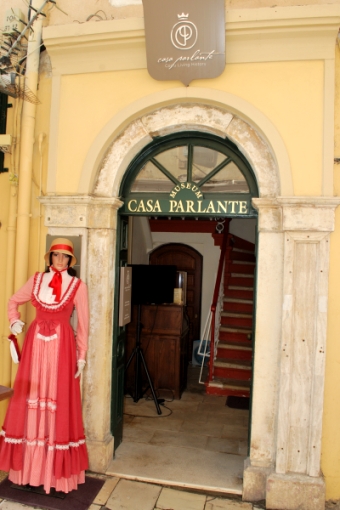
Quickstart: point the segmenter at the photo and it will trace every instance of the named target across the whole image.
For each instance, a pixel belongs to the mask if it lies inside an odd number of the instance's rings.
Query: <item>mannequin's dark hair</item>
[[[72,256],[66,254],[68,258],[68,267],[67,271],[70,276],[76,276],[76,271],[73,267],[69,267],[69,265],[72,259]],[[52,256],[54,252],[51,252],[49,255],[49,266],[53,265],[52,264]],[[47,267],[45,271],[46,273],[49,272],[49,267]]]

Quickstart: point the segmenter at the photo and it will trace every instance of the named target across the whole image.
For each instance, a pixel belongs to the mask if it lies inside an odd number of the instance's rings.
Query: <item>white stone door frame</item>
[[[86,264],[85,279],[89,289],[91,311],[88,362],[84,377],[84,415],[91,470],[104,472],[112,458],[114,441],[110,431],[112,333],[117,213],[121,203],[117,196],[124,173],[135,155],[156,136],[161,136],[171,132],[192,130],[212,133],[223,138],[227,137],[236,144],[252,166],[258,185],[260,198],[252,200],[259,214],[258,270],[253,403],[250,457],[245,464],[243,497],[247,500],[270,499],[271,508],[319,510],[324,499],[324,485],[320,470],[321,426],[323,403],[324,361],[327,315],[329,236],[334,229],[334,210],[340,201],[330,198],[281,197],[282,192],[293,191],[287,153],[273,126],[263,121],[257,111],[254,116],[262,125],[246,121],[244,112],[239,114],[232,109],[190,102],[154,109],[129,121],[121,120],[122,129],[115,132],[99,167],[91,169],[93,177],[89,176],[89,161],[95,162],[103,152],[97,141],[97,157],[91,147],[84,168],[84,179],[92,182],[92,196],[52,196],[41,199],[46,211],[45,223],[49,228],[49,233],[64,234],[86,231],[82,248]],[[295,483],[299,483],[299,507],[292,501],[280,507],[283,492],[294,492]],[[303,307],[298,295],[305,281],[315,298],[308,301],[308,306]],[[313,361],[312,367],[303,367],[300,387],[296,375],[303,365],[302,352]],[[294,330],[305,337],[302,351]],[[105,126],[106,140],[110,139],[109,126]],[[313,495],[314,506],[309,503],[309,494]],[[301,409],[304,422],[299,418]]]

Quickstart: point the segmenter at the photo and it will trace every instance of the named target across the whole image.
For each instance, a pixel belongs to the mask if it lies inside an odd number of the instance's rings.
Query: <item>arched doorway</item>
[[[125,265],[128,258],[126,251],[126,228],[128,228],[127,216],[138,217],[165,218],[170,222],[172,217],[184,220],[206,220],[221,218],[257,218],[257,213],[252,204],[252,199],[258,196],[257,184],[251,165],[235,145],[227,139],[222,139],[213,134],[196,132],[180,132],[155,139],[136,156],[129,166],[122,182],[120,193],[123,203],[119,216],[117,243],[117,267],[116,278],[120,277],[118,268]],[[112,387],[113,402],[112,411],[112,432],[115,438],[116,449],[121,441],[123,410],[123,400],[121,390],[124,386],[124,327],[120,327],[115,319],[114,328]],[[193,297],[199,311],[201,295],[200,289],[193,289]],[[200,339],[198,327],[193,335]],[[168,256],[161,247],[163,260]]]
[[[255,463],[254,476],[259,472],[263,480],[275,457],[276,409],[278,370],[272,362],[278,355],[282,305],[280,291],[283,281],[283,232],[279,222],[284,208],[290,208],[294,203],[275,200],[281,194],[292,197],[293,191],[289,158],[283,141],[272,122],[252,105],[235,96],[201,88],[188,88],[183,105],[183,87],[149,96],[128,106],[102,130],[91,145],[84,166],[77,196],[49,196],[40,200],[45,206],[45,221],[51,235],[82,235],[82,267],[92,300],[91,305],[98,319],[91,324],[88,359],[88,370],[84,377],[84,416],[91,470],[104,473],[112,460],[114,441],[111,424],[111,383],[114,377],[112,373],[112,337],[117,306],[113,299],[118,279],[114,267],[117,239],[125,240],[118,213],[123,204],[119,197],[122,182],[130,164],[143,148],[161,136],[189,129],[194,133],[199,131],[213,135],[223,142],[226,137],[234,143],[246,157],[255,173],[260,196],[255,205],[260,217],[258,261],[263,277],[258,279],[257,294],[257,315],[267,321],[257,321],[262,332],[258,338],[256,357],[260,359],[259,369],[254,376],[256,392],[255,397],[260,404],[260,412],[252,418],[252,440],[251,461]],[[271,272],[278,277],[269,280],[265,277]],[[272,313],[268,322],[266,312],[270,306]],[[263,422],[267,426],[263,434]],[[265,381],[261,381],[265,372]]]

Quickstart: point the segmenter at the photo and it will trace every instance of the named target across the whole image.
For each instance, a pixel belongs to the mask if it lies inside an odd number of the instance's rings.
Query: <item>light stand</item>
[[[136,334],[136,345],[131,354],[128,361],[126,366],[125,371],[127,371],[133,358],[135,357],[135,369],[134,392],[133,399],[136,404],[145,392],[142,388],[141,373],[141,361],[142,361],[152,395],[156,408],[158,415],[162,414],[154,389],[153,385],[147,366],[143,353],[141,345],[141,332],[142,328],[141,319],[141,305],[139,302],[138,307],[138,314]]]

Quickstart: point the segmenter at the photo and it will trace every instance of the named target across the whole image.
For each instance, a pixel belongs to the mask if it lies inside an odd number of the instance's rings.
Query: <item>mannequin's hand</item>
[[[75,378],[78,378],[81,374],[86,364],[86,361],[84,360],[78,360],[77,363],[77,367],[78,369],[75,375]]]
[[[10,325],[10,329],[12,334],[17,335],[21,333],[24,325],[25,323],[20,320],[18,320],[16,321]]]

